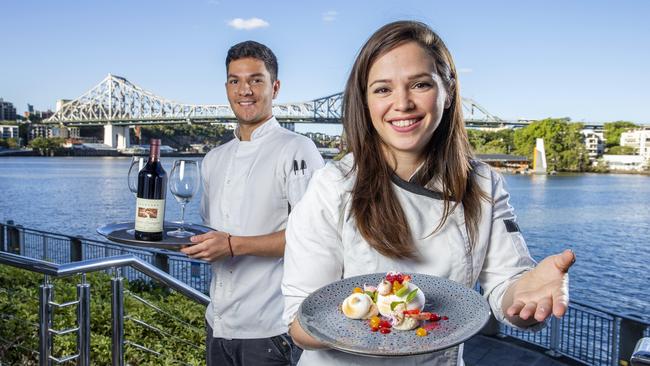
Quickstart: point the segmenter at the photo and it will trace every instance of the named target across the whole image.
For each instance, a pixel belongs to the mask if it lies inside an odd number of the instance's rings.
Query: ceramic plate
[[[347,278],[323,287],[308,296],[301,305],[298,314],[298,319],[303,329],[314,338],[334,349],[349,353],[382,357],[396,357],[431,353],[460,344],[481,330],[490,317],[490,310],[486,300],[477,292],[458,283],[438,277],[421,274],[412,274],[411,282],[419,287],[424,293],[426,300],[424,311],[434,312],[449,318],[434,323],[424,322],[424,326],[431,323],[433,327],[425,337],[416,336],[415,330],[407,331],[393,330],[389,335],[371,331],[367,321],[349,319],[342,313],[340,306],[344,299],[351,294],[355,287],[361,287],[365,284],[377,285],[384,278],[385,272]]]
[[[148,241],[136,240],[133,235],[126,232],[134,227],[134,221],[129,222],[111,223],[97,228],[97,232],[108,239],[115,242],[137,246],[153,247],[174,250],[178,250],[183,246],[192,244],[189,237],[183,238],[169,237],[166,233],[179,227],[180,223],[164,221],[163,240],[159,241]],[[185,230],[190,231],[196,235],[205,233],[214,230],[206,226],[185,223]]]

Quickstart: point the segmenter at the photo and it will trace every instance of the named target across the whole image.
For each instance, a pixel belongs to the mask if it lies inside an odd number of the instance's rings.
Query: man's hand
[[[196,244],[182,248],[181,251],[191,258],[205,260],[211,262],[226,256],[230,256],[230,251],[228,241],[228,233],[217,231],[212,231],[207,233],[191,237],[190,240]]]
[[[517,324],[516,317],[528,323],[536,321],[540,322],[553,315],[559,318],[565,314],[569,302],[568,271],[575,261],[575,254],[569,249],[561,253],[547,257],[543,260],[532,270],[523,276],[508,289],[506,296],[510,303],[505,312],[512,322]]]

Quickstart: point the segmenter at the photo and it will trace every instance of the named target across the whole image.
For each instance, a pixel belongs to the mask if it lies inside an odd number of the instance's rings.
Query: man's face
[[[240,124],[244,124],[255,125],[260,124],[272,117],[272,102],[275,98],[279,90],[280,84],[279,80],[271,81],[271,77],[263,61],[252,58],[242,58],[231,62],[228,66],[226,87],[228,99],[231,107]]]

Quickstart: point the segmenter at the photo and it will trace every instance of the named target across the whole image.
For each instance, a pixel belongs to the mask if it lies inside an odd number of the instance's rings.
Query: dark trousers
[[[295,345],[287,333],[268,338],[252,339],[226,339],[213,337],[213,329],[206,323],[207,332],[206,340],[207,366],[220,366],[224,365],[241,366],[292,366],[296,365],[303,350]]]

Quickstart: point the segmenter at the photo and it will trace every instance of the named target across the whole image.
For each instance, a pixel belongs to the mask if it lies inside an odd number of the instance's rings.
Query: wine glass
[[[130,190],[137,199],[138,175],[139,173],[147,162],[147,158],[142,156],[133,156],[131,162],[128,174],[128,185]],[[132,228],[125,231],[130,235],[134,235],[136,229]]]
[[[184,215],[186,204],[197,194],[201,182],[200,173],[198,162],[193,160],[180,159],[174,161],[169,180],[170,191],[181,205],[181,219],[179,228],[175,230],[167,232],[168,235],[179,238],[184,238],[196,235],[192,232],[185,230]]]

